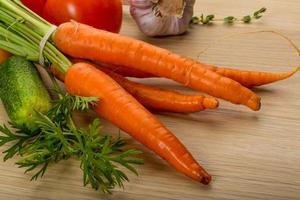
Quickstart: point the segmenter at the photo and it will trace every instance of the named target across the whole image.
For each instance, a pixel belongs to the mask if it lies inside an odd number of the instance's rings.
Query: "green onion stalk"
[[[58,70],[62,73],[66,73],[68,69],[72,64],[67,57],[62,54],[54,45],[50,36],[44,46],[40,47],[40,44],[44,37],[54,26],[45,20],[34,13],[26,7],[18,0],[0,0],[0,48],[1,48],[12,53],[12,54],[24,57],[30,61],[38,63],[40,60],[41,48],[43,49],[42,54],[44,63],[39,63],[46,67],[54,64]]]

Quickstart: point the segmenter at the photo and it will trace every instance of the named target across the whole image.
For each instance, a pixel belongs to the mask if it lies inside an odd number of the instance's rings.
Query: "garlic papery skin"
[[[160,13],[156,3],[152,2],[156,0],[130,0],[130,12],[132,16],[136,22],[139,28],[145,35],[150,36],[162,36],[177,35],[182,34],[186,32],[189,26],[190,21],[193,16],[193,11],[195,0],[185,0],[185,5],[181,16],[175,15],[168,15]]]

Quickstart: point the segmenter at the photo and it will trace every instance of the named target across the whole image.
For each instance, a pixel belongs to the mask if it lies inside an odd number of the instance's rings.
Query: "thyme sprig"
[[[254,20],[257,20],[263,17],[263,14],[268,10],[264,7],[256,11],[252,14],[243,16],[244,17],[238,18],[240,17],[231,16],[223,17],[225,18],[221,19],[216,18],[214,14],[211,14],[206,16],[203,14],[199,17],[195,16],[191,19],[190,23],[193,24],[201,24],[205,25],[207,24],[211,24],[214,22],[221,21],[227,24],[231,24],[235,22],[250,23]]]

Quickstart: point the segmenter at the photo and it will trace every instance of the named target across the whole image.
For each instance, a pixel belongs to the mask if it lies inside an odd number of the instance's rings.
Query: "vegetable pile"
[[[46,170],[49,163],[72,157],[79,158],[84,177],[84,184],[91,184],[93,188],[108,191],[116,186],[123,186],[122,181],[127,180],[127,176],[113,164],[117,163],[136,173],[132,165],[143,163],[139,158],[131,158],[141,152],[134,150],[129,150],[118,154],[124,144],[121,140],[114,140],[108,136],[98,135],[99,129],[99,122],[94,122],[87,131],[76,127],[70,114],[75,110],[85,110],[90,107],[100,116],[114,124],[169,163],[174,168],[179,172],[194,180],[208,185],[211,180],[211,176],[196,160],[179,139],[150,112],[146,108],[175,112],[197,112],[206,109],[214,109],[218,107],[218,98],[246,106],[255,111],[259,110],[261,106],[261,98],[250,89],[253,87],[267,84],[288,78],[296,72],[298,68],[289,73],[279,74],[260,72],[245,71],[208,65],[135,39],[91,27],[74,21],[64,23],[56,27],[38,16],[16,0],[0,0],[0,48],[7,50],[13,54],[42,65],[51,73],[64,82],[67,93],[61,91],[53,79],[58,98],[47,112],[43,113],[36,109],[36,116],[35,124],[38,128],[34,132],[13,123],[13,127],[17,127],[17,133],[12,133],[5,125],[0,129],[6,136],[0,137],[0,145],[8,142],[15,141],[15,145],[8,149],[6,159],[18,153],[22,159],[16,163],[30,171],[40,167],[34,178],[42,176]],[[188,87],[205,93],[212,96],[187,95],[144,85],[128,80],[122,74],[127,76],[146,77],[164,77],[175,81]],[[71,62],[65,55],[76,58]],[[6,83],[0,88],[6,87]]]
[[[112,137],[99,134],[100,128],[99,120],[97,119],[86,129],[77,128],[74,123],[71,115],[73,111],[84,111],[97,102],[99,98],[72,96],[67,94],[59,88],[54,80],[56,100],[51,102],[47,91],[42,82],[34,65],[22,57],[13,56],[6,61],[0,68],[0,84],[1,88],[0,96],[11,120],[10,126],[17,131],[13,132],[5,125],[0,126],[0,130],[4,135],[0,137],[0,146],[10,143],[13,144],[4,151],[5,156],[4,161],[18,154],[22,157],[15,163],[22,168],[26,168],[26,172],[35,171],[32,180],[42,177],[48,168],[50,163],[57,162],[71,158],[76,158],[81,161],[80,166],[83,172],[84,186],[89,184],[96,190],[100,190],[104,192],[110,192],[116,185],[123,187],[123,181],[129,178],[119,169],[118,165],[121,165],[136,174],[133,164],[143,164],[142,159],[132,157],[142,152],[132,149],[123,152],[124,141],[119,138],[113,139]]]

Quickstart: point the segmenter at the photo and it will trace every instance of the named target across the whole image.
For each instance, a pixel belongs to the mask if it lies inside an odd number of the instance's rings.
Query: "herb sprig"
[[[252,14],[250,15],[246,15],[240,18],[233,16],[228,16],[222,19],[220,19],[216,18],[214,14],[212,14],[205,16],[203,14],[199,17],[195,16],[191,19],[190,23],[195,25],[196,24],[201,24],[205,25],[210,24],[214,22],[221,21],[228,24],[232,24],[235,22],[250,23],[254,20],[257,20],[263,17],[263,14],[268,10],[264,7],[256,11]]]
[[[127,176],[118,166],[123,166],[135,174],[138,174],[133,165],[143,163],[142,159],[136,158],[141,152],[134,149],[123,151],[125,142],[119,138],[114,139],[110,136],[99,134],[101,128],[100,121],[97,119],[89,125],[88,129],[77,128],[74,123],[71,116],[73,111],[80,110],[87,110],[91,105],[95,105],[99,99],[92,97],[85,97],[73,96],[58,92],[59,99],[55,101],[51,110],[46,114],[38,113],[38,119],[36,122],[38,130],[34,132],[30,131],[24,127],[17,127],[12,124],[12,127],[17,131],[11,131],[6,125],[0,126],[0,130],[3,134],[0,138],[0,146],[10,144],[4,152],[5,154],[4,161],[16,155],[20,155],[20,159],[15,163],[21,168],[25,168],[25,172],[29,172],[34,171],[34,174],[30,180],[36,180],[44,175],[51,163],[56,163],[73,157],[79,159],[81,163],[80,166],[83,172],[83,180],[84,186],[91,185],[93,189],[110,193],[116,186],[123,187],[123,182],[129,180]]]

